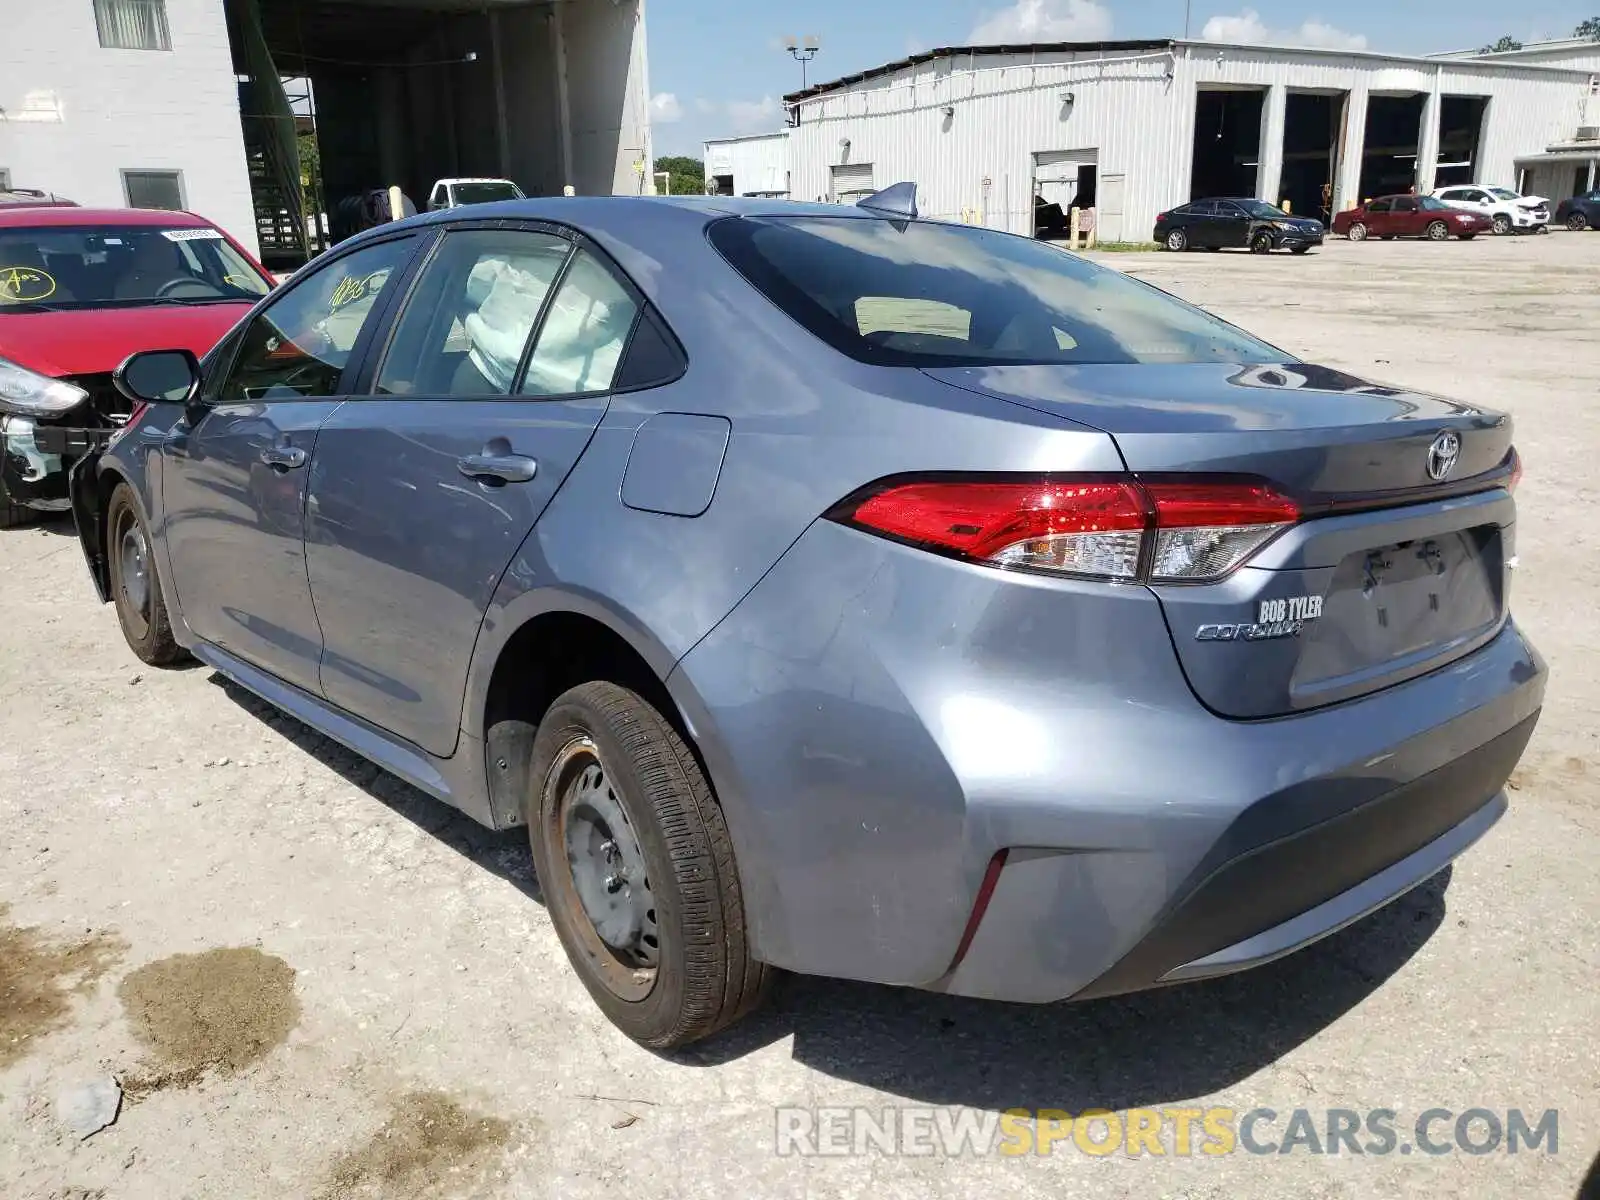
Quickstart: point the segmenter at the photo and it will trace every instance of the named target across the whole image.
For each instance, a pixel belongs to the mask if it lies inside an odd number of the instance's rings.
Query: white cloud
[[[1298,29],[1278,29],[1267,27],[1255,9],[1245,9],[1236,15],[1214,17],[1207,21],[1200,35],[1203,40],[1232,43],[1294,45],[1337,50],[1363,50],[1368,46],[1365,35],[1351,34],[1317,19],[1305,20]]]
[[[651,122],[662,123],[671,123],[681,120],[683,113],[682,106],[674,93],[662,92],[651,97],[649,108]]]
[[[777,100],[769,95],[754,101],[731,101],[726,103],[724,110],[733,132],[737,134],[763,131],[778,128],[781,108]]]
[[[717,106],[714,102],[702,97],[698,97],[694,102],[694,106],[697,112],[704,114],[709,114],[717,111]]]
[[[1110,39],[1114,21],[1110,9],[1092,0],[1016,0],[1012,7],[985,15],[971,32],[969,40],[975,44],[996,44],[1057,41],[1096,41]]]

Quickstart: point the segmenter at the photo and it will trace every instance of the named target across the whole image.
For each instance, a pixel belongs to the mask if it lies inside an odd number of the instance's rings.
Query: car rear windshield
[[[710,226],[713,246],[765,296],[823,341],[857,360],[881,365],[925,367],[1022,363],[1109,364],[1285,361],[1280,351],[1163,292],[1038,241],[962,225],[841,217],[727,218]]]
[[[457,204],[463,205],[520,199],[522,194],[515,184],[508,182],[476,182],[453,184],[454,197]]]
[[[74,309],[142,305],[170,302],[196,303],[252,301],[269,291],[271,285],[216,229],[208,227],[168,228],[159,226],[27,227],[0,228],[0,312],[18,308]]]

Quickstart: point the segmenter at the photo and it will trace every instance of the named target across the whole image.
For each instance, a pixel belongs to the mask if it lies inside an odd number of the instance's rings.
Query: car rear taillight
[[[967,478],[889,481],[855,494],[829,512],[831,519],[934,552],[989,565],[1102,580],[1193,584],[1223,578],[1301,516],[1299,505],[1263,481],[1230,479],[1141,480],[1125,476],[1071,476],[1027,480]]]

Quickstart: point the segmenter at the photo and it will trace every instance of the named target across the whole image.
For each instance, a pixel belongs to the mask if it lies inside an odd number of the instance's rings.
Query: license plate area
[[[1301,651],[1289,689],[1298,706],[1315,702],[1328,692],[1342,692],[1376,676],[1412,670],[1432,660],[1463,652],[1498,626],[1504,615],[1504,566],[1499,527],[1485,525],[1348,554],[1336,569],[1318,618],[1303,626]]]

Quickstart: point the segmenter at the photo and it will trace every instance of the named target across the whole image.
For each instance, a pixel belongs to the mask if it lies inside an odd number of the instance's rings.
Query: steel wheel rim
[[[124,513],[120,526],[118,541],[119,590],[125,602],[125,610],[141,624],[148,626],[152,590],[150,581],[149,549],[140,524],[132,513]]]
[[[559,878],[552,883],[566,895],[582,951],[598,971],[610,992],[625,1000],[642,1000],[655,987],[661,955],[656,906],[639,840],[616,789],[615,781],[592,738],[581,736],[570,740],[556,756],[546,780],[546,794],[555,801],[545,809],[551,814],[548,844]]]

